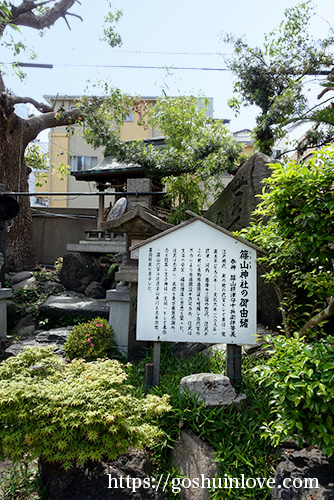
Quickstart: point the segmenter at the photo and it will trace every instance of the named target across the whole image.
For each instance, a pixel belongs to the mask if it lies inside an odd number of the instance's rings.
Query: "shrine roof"
[[[150,234],[167,230],[173,227],[172,225],[159,218],[154,212],[144,205],[138,203],[133,208],[133,209],[117,218],[109,221],[102,222],[102,229],[114,232],[137,233]]]
[[[130,247],[130,251],[135,250],[156,240],[162,238],[175,231],[182,231],[182,228],[189,225],[196,221],[200,221],[228,236],[235,240],[239,241],[247,246],[248,246],[260,253],[265,254],[265,250],[243,238],[234,235],[234,234],[222,227],[217,225],[201,216],[187,210],[188,215],[192,215],[192,218],[188,220],[170,228],[160,233]]]

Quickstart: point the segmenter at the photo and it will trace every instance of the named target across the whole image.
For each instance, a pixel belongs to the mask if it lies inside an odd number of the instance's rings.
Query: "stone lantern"
[[[102,229],[108,231],[115,233],[122,233],[126,235],[126,258],[124,263],[120,267],[115,276],[117,282],[116,289],[107,291],[107,299],[110,303],[110,313],[109,322],[113,329],[116,345],[119,351],[127,355],[129,361],[138,356],[140,347],[144,342],[138,343],[136,340],[136,315],[137,295],[138,273],[138,255],[136,251],[129,251],[130,247],[162,232],[172,227],[172,225],[162,220],[148,207],[138,203],[133,208],[116,219],[108,221],[102,223]]]

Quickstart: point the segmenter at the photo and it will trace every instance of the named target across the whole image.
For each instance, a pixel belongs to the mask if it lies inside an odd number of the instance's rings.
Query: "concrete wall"
[[[44,264],[53,265],[56,259],[63,256],[66,252],[66,245],[69,243],[78,243],[86,237],[84,231],[91,230],[95,230],[97,226],[97,210],[93,209],[42,208],[40,211],[33,209],[33,236],[38,258],[40,264]]]

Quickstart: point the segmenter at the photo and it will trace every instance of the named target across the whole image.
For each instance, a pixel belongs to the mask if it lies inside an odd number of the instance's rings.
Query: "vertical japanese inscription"
[[[155,320],[154,327],[157,332],[160,330],[160,276],[161,258],[161,254],[159,250],[158,250],[156,254],[155,285]]]
[[[210,249],[206,247],[205,251],[204,272],[204,335],[207,336],[209,332],[210,305],[210,294],[209,296],[210,288]]]
[[[231,271],[230,278],[230,337],[236,337],[236,262],[234,258],[232,258],[230,262],[230,273]]]
[[[172,254],[172,280],[171,313],[171,328],[175,333],[176,325],[176,296],[177,286],[176,282],[177,274],[177,249],[173,247]]]
[[[194,269],[193,265],[194,253],[194,249],[190,247],[189,254],[188,266],[189,271],[188,284],[188,327],[187,331],[188,335],[192,335],[193,323],[192,319],[193,317],[193,297],[194,275]]]
[[[249,272],[251,268],[250,251],[246,250],[240,250],[240,257],[239,265],[240,271],[240,280],[241,297],[239,305],[240,309],[240,328],[248,328],[249,324],[249,307],[248,305],[249,301],[248,297],[249,293],[249,286],[248,282]]]
[[[224,247],[204,245],[200,246],[184,243],[179,246],[175,240],[172,245],[159,247],[153,245],[147,247],[146,262],[145,303],[150,304],[146,310],[147,326],[153,334],[167,340],[188,340],[209,342],[221,338],[223,342],[238,342],[239,334],[244,339],[253,327],[254,317],[253,299],[254,279],[252,267],[254,260],[252,250],[228,245]],[[143,320],[143,328],[147,327]]]
[[[226,250],[224,249],[222,250],[221,261],[221,267],[222,271],[221,278],[221,336],[225,337],[226,335],[225,328],[226,330],[226,310],[227,288],[227,280],[226,269],[227,265],[226,254]]]
[[[180,271],[180,330],[183,334],[184,332],[185,310],[185,266],[186,258],[185,249],[181,247]]]
[[[199,335],[201,334],[201,299],[202,277],[202,253],[201,248],[198,248],[197,253],[196,279],[196,334]]]
[[[167,334],[167,326],[168,328],[167,320],[169,303],[168,286],[168,282],[169,278],[168,274],[169,262],[169,249],[165,248],[164,252],[163,281],[163,319],[162,334],[165,335]]]
[[[218,250],[215,248],[213,251],[213,309],[213,323],[212,330],[215,335],[217,334],[218,328]]]

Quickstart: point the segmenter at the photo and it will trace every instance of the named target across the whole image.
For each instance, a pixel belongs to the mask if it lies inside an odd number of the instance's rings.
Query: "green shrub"
[[[155,417],[170,409],[167,396],[161,397],[150,395],[144,398],[138,398],[133,395],[132,386],[127,384],[127,375],[121,363],[116,360],[100,360],[89,364],[81,359],[67,363],[53,354],[51,348],[26,349],[24,353],[3,362],[0,366],[0,458],[7,457],[15,462],[24,458],[38,458],[61,463],[66,470],[75,464],[83,464],[90,460],[108,459],[112,460],[127,451],[130,446],[138,448],[152,445],[164,434],[155,423]]]
[[[263,181],[265,188],[260,197],[262,201],[253,213],[254,217],[251,226],[237,233],[265,249],[267,254],[259,256],[258,262],[263,266],[265,280],[272,283],[277,292],[283,316],[283,326],[287,335],[292,336],[295,331],[312,338],[323,336],[323,325],[334,312],[334,275],[332,262],[334,255],[334,227],[332,223],[334,215],[334,145],[330,144],[319,151],[312,153],[312,158],[302,163],[294,162],[270,164],[272,175]]]
[[[334,450],[334,337],[330,337],[312,344],[305,343],[305,338],[300,338],[296,335],[292,339],[281,336],[270,339],[273,345],[272,356],[264,364],[253,369],[259,376],[260,383],[265,385],[271,391],[271,409],[273,420],[264,426],[265,434],[276,444],[291,437],[300,446],[304,441],[321,449],[324,454],[331,456]]]
[[[172,410],[160,417],[160,426],[165,432],[164,438],[153,447],[153,462],[158,471],[157,481],[161,473],[170,480],[165,492],[167,498],[180,498],[177,494],[172,492],[170,478],[182,476],[179,470],[171,470],[170,459],[170,451],[175,445],[181,430],[189,429],[211,446],[215,453],[215,462],[220,470],[218,476],[222,478],[222,485],[225,478],[247,477],[260,477],[269,478],[274,476],[279,454],[269,441],[261,438],[261,426],[268,416],[270,408],[266,388],[259,386],[252,368],[263,361],[256,357],[243,356],[243,386],[241,392],[247,394],[247,405],[242,412],[235,411],[234,407],[204,408],[195,396],[191,397],[179,391],[181,378],[194,373],[224,373],[226,364],[224,352],[216,352],[211,357],[204,353],[198,353],[189,358],[178,357],[175,351],[175,345],[163,342],[161,346],[161,364],[160,389],[153,389],[155,394],[161,395],[165,393],[170,394]],[[257,487],[249,489],[237,489],[229,490],[220,487],[210,494],[210,500],[218,500],[230,498],[234,500],[263,500],[269,496],[269,489]],[[144,359],[130,365],[129,372],[131,383],[136,386],[137,394],[144,390],[145,364],[152,361],[153,354],[152,349]]]
[[[85,323],[80,323],[73,328],[69,335],[64,347],[65,352],[68,359],[82,358],[88,361],[93,361],[101,358],[105,358],[112,355],[115,345],[112,337],[113,332],[107,321],[102,318],[98,317]]]
[[[52,291],[46,292],[43,291],[44,285],[48,282],[54,280],[55,274],[51,271],[42,268],[40,271],[32,273],[36,283],[35,287],[33,289],[25,288],[14,290],[12,298],[13,302],[18,306],[15,315],[15,321],[17,321],[28,314],[32,314],[36,320],[40,320],[41,316],[39,310],[42,303],[46,300],[48,296],[52,294]],[[7,285],[11,286],[10,281]]]

